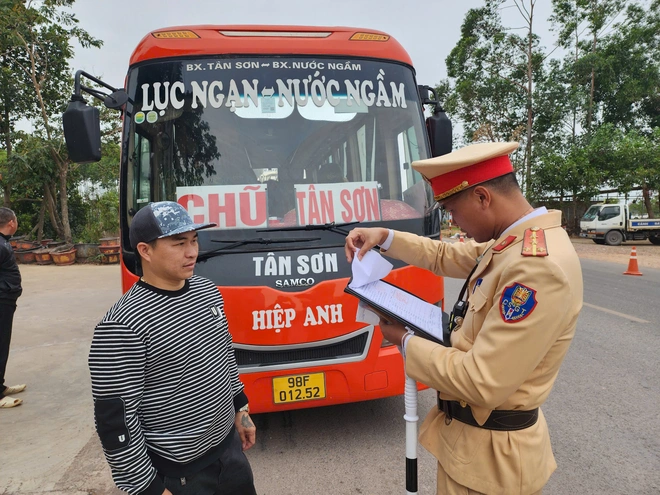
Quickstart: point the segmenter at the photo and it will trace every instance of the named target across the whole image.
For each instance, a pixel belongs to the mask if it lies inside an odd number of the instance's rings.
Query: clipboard
[[[359,299],[369,306],[386,316],[402,324],[408,328],[416,335],[444,346],[448,346],[449,342],[444,342],[441,336],[446,335],[446,324],[448,317],[443,311],[437,327],[433,329],[426,328],[426,329],[393,311],[392,308],[386,307],[363,294],[356,291],[347,285],[343,291]],[[412,297],[416,303],[425,306],[435,306],[425,301],[414,294],[384,280],[379,280],[371,284],[378,283],[387,284],[396,293],[405,294],[408,298]],[[439,334],[435,336],[433,330]]]

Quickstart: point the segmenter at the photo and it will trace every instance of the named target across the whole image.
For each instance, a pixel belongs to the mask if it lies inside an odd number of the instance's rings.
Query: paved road
[[[584,260],[585,303],[574,342],[545,409],[559,466],[544,494],[656,494],[660,492],[660,374],[657,355],[660,348],[660,270],[645,269],[643,277],[622,276],[625,266]],[[22,266],[25,289],[15,320],[15,332],[8,373],[9,382],[28,381],[22,407],[0,411],[0,488],[1,494],[115,494],[93,427],[86,361],[92,327],[120,294],[118,267],[76,265],[69,267]],[[317,494],[404,494],[403,466],[404,446],[403,402],[401,397],[355,404],[256,416],[259,442],[249,453],[260,495]],[[420,494],[435,493],[435,460],[420,448]],[[433,405],[433,394],[426,390],[418,395],[421,414]],[[447,293],[449,301],[458,293],[461,281],[447,280]]]
[[[585,305],[580,316],[577,335],[571,347],[549,400],[544,408],[550,427],[559,470],[548,485],[548,493],[639,494],[660,494],[660,369],[658,356],[660,342],[660,270],[645,269],[642,277],[621,275],[627,266],[582,259],[585,288]]]

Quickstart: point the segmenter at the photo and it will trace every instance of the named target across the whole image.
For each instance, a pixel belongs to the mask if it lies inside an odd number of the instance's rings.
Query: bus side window
[[[151,170],[151,143],[147,138],[135,133],[135,145],[133,157],[133,172],[135,176],[134,185],[134,200],[135,210],[139,209],[139,205],[146,204],[152,200],[151,187],[151,181],[152,177]]]
[[[414,208],[421,214],[426,210],[426,197],[424,183],[420,174],[411,167],[412,162],[420,158],[418,145],[414,127],[410,127],[397,135],[397,139],[399,163],[399,168],[401,176],[401,184],[403,200]]]
[[[362,180],[362,178],[359,167],[360,162],[359,155],[357,134],[350,134],[346,144],[346,155],[347,171],[346,175],[348,180],[352,182],[358,182]]]
[[[404,191],[412,186],[421,180],[421,175],[412,168],[410,164],[414,161],[419,160],[419,149],[414,128],[411,127],[398,134],[397,138],[401,175],[401,184]]]

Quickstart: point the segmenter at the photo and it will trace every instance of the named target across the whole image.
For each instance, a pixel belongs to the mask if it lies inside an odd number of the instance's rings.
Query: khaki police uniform
[[[396,231],[386,255],[447,277],[466,278],[479,259],[478,266],[470,278],[468,289],[468,309],[462,324],[452,332],[450,349],[416,336],[408,340],[406,352],[406,371],[409,376],[439,391],[442,399],[460,401],[461,406],[470,408],[478,424],[483,425],[493,410],[529,411],[539,407],[548,397],[575,331],[577,318],[582,305],[583,287],[580,264],[569,238],[561,226],[561,211],[550,211],[513,227],[499,239],[485,243],[447,243]],[[488,494],[530,494],[540,491],[556,468],[545,418],[540,410],[536,422],[531,426],[513,431],[498,431],[477,427],[448,417],[435,406],[429,413],[420,429],[420,443],[439,460],[438,493],[448,493],[439,481],[447,476],[453,484]]]

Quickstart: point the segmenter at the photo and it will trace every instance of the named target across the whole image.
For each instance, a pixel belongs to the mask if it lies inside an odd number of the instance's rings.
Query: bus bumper
[[[369,400],[399,395],[404,393],[405,376],[402,357],[395,345],[378,349],[378,355],[363,361],[329,366],[300,368],[270,372],[256,372],[240,374],[241,380],[245,386],[245,392],[248,397],[252,414],[317,407]],[[319,383],[323,383],[323,392],[317,390]]]

